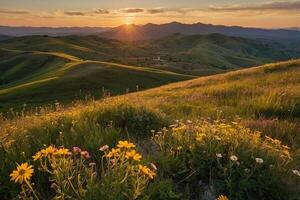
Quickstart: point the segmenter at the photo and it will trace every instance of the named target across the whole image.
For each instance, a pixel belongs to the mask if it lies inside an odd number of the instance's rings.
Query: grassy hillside
[[[110,39],[106,39],[95,36],[67,36],[63,37],[31,36],[15,38],[0,43],[0,48],[28,51],[60,52],[75,56],[84,60],[111,61],[131,65],[153,67],[180,73],[187,73],[193,75],[209,75],[219,73],[238,68],[249,67],[275,61],[286,60],[292,58],[297,58],[300,54],[296,46],[292,44],[281,44],[270,41],[256,40],[225,36],[220,34],[200,35],[186,36],[179,34],[175,34],[153,41],[144,41],[133,43],[128,43]],[[158,56],[162,59],[157,60]]]
[[[89,151],[92,156],[85,161],[77,163],[76,153],[71,157],[56,157],[55,163],[76,162],[75,167],[79,166],[89,171],[73,171],[88,182],[78,185],[78,180],[68,174],[67,168],[61,166],[62,171],[53,171],[59,176],[66,175],[78,191],[86,191],[78,194],[68,187],[70,183],[60,183],[55,174],[45,174],[36,170],[31,181],[35,183],[34,188],[44,198],[59,194],[55,187],[50,188],[49,180],[58,187],[64,187],[63,194],[68,194],[77,200],[76,194],[85,199],[92,199],[100,196],[106,199],[109,191],[115,199],[126,199],[125,194],[130,196],[134,192],[141,192],[138,197],[149,199],[204,199],[209,192],[209,199],[214,199],[220,195],[224,195],[231,199],[239,200],[250,199],[299,199],[299,190],[300,138],[299,134],[300,100],[300,60],[291,61],[267,65],[254,68],[175,83],[146,91],[108,98],[100,101],[85,102],[68,108],[57,106],[55,111],[49,111],[45,108],[36,111],[34,115],[24,113],[10,120],[2,119],[0,126],[2,131],[1,136],[0,156],[5,159],[0,164],[0,174],[1,180],[0,193],[5,199],[14,196],[19,192],[17,185],[9,182],[8,175],[15,167],[15,163],[28,162],[37,169],[39,162],[33,162],[31,156],[40,149],[50,145],[61,148],[62,146],[70,149],[74,146],[78,146]],[[128,175],[135,172],[138,161],[125,160],[125,164],[115,160],[105,162],[108,151],[102,152],[96,149],[105,144],[114,147],[118,140],[132,140],[143,157],[142,163],[146,165],[151,161],[158,167],[154,180],[146,179],[141,190],[134,187]],[[92,188],[89,181],[93,173],[106,175],[97,177]],[[68,76],[74,76],[80,68],[74,68]],[[91,161],[96,170],[90,175]],[[142,180],[146,177],[134,174]],[[91,63],[79,64],[88,67]],[[118,163],[111,168],[110,163]],[[37,158],[46,161],[47,157]],[[48,160],[51,164],[55,161]]]
[[[161,70],[117,64],[108,62],[92,61],[84,61],[68,54],[60,53],[33,51],[8,51],[2,50],[2,54],[5,54],[6,59],[0,63],[0,70],[4,72],[0,77],[2,81],[2,85],[0,88],[0,105],[4,110],[12,107],[16,108],[21,107],[25,104],[32,105],[43,105],[47,103],[54,103],[55,100],[65,103],[70,103],[72,100],[85,98],[85,95],[93,94],[94,97],[102,97],[103,93],[103,88],[108,93],[114,95],[153,87],[176,81],[186,80],[194,77],[183,75]]]
[[[144,48],[148,49],[156,55],[162,57],[161,66],[172,68],[185,67],[186,72],[193,74],[213,74],[246,67],[258,65],[276,60],[285,60],[299,56],[299,52],[296,49],[288,51],[289,48],[281,44],[271,42],[254,40],[236,37],[230,37],[219,34],[201,35],[186,36],[179,34],[175,34],[155,41],[148,44]]]
[[[36,106],[52,103],[57,100],[63,103],[69,103],[76,99],[83,99],[87,94],[98,98],[103,95],[103,87],[112,94],[122,94],[128,91],[136,91],[137,84],[140,90],[153,87],[172,82],[190,79],[198,76],[211,75],[270,62],[296,57],[300,54],[295,45],[288,47],[282,44],[270,42],[231,37],[218,34],[186,36],[178,34],[174,34],[156,41],[146,41],[135,43],[128,43],[110,39],[106,39],[95,36],[67,36],[63,37],[33,36],[19,37],[0,42],[0,54],[1,58],[0,65],[0,110],[6,111],[11,107],[20,108],[24,103]]]

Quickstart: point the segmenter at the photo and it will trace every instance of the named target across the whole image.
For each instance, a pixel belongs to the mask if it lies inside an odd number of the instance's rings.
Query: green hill
[[[102,97],[103,88],[112,95],[121,94],[128,92],[137,90],[137,85],[140,90],[157,86],[176,81],[186,80],[194,77],[183,75],[161,70],[117,64],[108,62],[92,61],[84,61],[72,56],[63,53],[32,51],[27,52],[2,50],[2,55],[6,54],[6,59],[0,62],[0,70],[4,72],[0,77],[2,81],[2,85],[0,88],[0,94],[1,106],[4,110],[13,107],[20,107],[24,104],[33,105],[42,105],[48,103],[52,103],[56,100],[65,103],[69,103],[76,99],[80,99],[85,97],[85,95],[93,94],[94,97]]]
[[[132,191],[132,187],[125,165],[120,164],[118,159],[113,158],[113,162],[104,162],[102,156],[107,154],[97,149],[107,143],[110,149],[116,145],[118,140],[128,140],[135,143],[137,151],[141,152],[143,158],[141,162],[133,161],[128,166],[135,170],[138,163],[149,166],[151,161],[158,167],[154,179],[139,183],[148,185],[138,194],[149,199],[162,200],[204,198],[208,191],[213,199],[221,194],[236,200],[273,199],[278,200],[285,199],[290,200],[299,198],[299,178],[297,174],[300,161],[299,151],[300,145],[299,129],[300,105],[300,60],[292,60],[233,72],[174,83],[145,91],[107,98],[99,101],[90,101],[64,108],[59,107],[52,111],[45,108],[37,108],[32,114],[23,112],[11,119],[0,118],[1,136],[0,157],[4,158],[0,164],[0,196],[4,199],[13,199],[20,191],[18,185],[10,182],[8,174],[16,167],[16,163],[28,162],[34,166],[35,170],[31,181],[35,183],[34,188],[44,198],[50,198],[59,194],[53,190],[53,182],[63,187],[62,183],[52,178],[53,175],[36,169],[44,162],[32,161],[32,155],[46,146],[63,147],[71,149],[75,146],[90,152],[91,157],[86,160],[74,152],[72,156],[58,157],[64,161],[74,160],[71,167],[63,166],[54,173],[62,176],[71,173],[69,180],[75,188],[82,187],[85,192],[76,195],[83,195],[82,199],[96,199],[100,196],[107,200],[106,189],[114,191],[122,186],[121,193],[114,193],[117,199],[126,199],[125,191]],[[55,80],[66,81],[73,78],[86,76],[85,71],[95,75],[99,71],[106,70],[118,79],[126,73],[138,73],[134,80],[143,74],[141,81],[162,75],[164,80],[178,75],[146,68],[139,68],[123,65],[91,61],[80,61]],[[96,174],[107,173],[109,163],[113,165],[112,169],[117,169],[108,176],[91,176]],[[75,198],[74,189],[66,187],[63,192]],[[90,177],[94,177],[93,188],[89,183]],[[79,166],[87,170],[82,172],[77,170]],[[80,185],[75,184],[79,177],[82,181]],[[79,82],[83,83],[90,80],[85,78]],[[146,176],[137,174],[139,180]],[[113,181],[118,187],[110,187]],[[88,173],[95,168],[95,173]],[[69,87],[62,84],[58,87]]]
[[[0,42],[0,93],[0,110],[6,110],[11,107],[19,107],[25,103],[32,105],[43,105],[57,100],[63,103],[69,103],[78,98],[83,98],[87,94],[97,97],[102,96],[102,87],[114,94],[122,94],[126,91],[136,91],[136,84],[140,90],[153,87],[172,82],[190,79],[199,76],[210,75],[253,66],[277,60],[283,60],[299,56],[297,45],[287,46],[278,43],[231,37],[218,34],[184,36],[177,33],[158,40],[132,43],[121,42],[113,39],[106,39],[95,36],[68,36],[60,37],[38,36],[30,36],[13,38]]]
[[[266,41],[254,40],[236,37],[230,37],[219,34],[185,36],[180,34],[174,34],[147,44],[144,48],[148,49],[152,52],[161,57],[163,65],[166,68],[170,69],[175,68],[184,68],[187,73],[194,74],[213,74],[241,68],[263,64],[278,60],[285,60],[299,57],[300,52],[293,47],[288,47],[282,44]]]

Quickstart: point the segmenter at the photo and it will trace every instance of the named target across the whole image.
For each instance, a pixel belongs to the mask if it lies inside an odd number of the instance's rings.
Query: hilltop
[[[106,144],[113,148],[119,140],[130,140],[136,142],[138,151],[143,153],[143,163],[154,162],[158,167],[156,176],[142,194],[151,199],[181,199],[186,196],[192,198],[197,195],[202,197],[203,193],[208,192],[212,195],[223,194],[239,200],[268,198],[273,199],[294,199],[299,197],[299,187],[296,183],[298,178],[296,171],[291,171],[299,166],[299,156],[300,138],[298,134],[299,130],[300,104],[300,60],[293,60],[285,62],[269,64],[257,67],[175,83],[139,92],[87,102],[80,103],[71,107],[56,106],[54,110],[50,111],[45,108],[39,108],[31,114],[24,112],[10,120],[2,119],[0,126],[2,131],[1,138],[2,144],[0,154],[5,160],[0,163],[0,176],[5,185],[0,187],[0,195],[8,199],[16,194],[18,190],[10,184],[7,176],[15,166],[14,163],[31,162],[31,156],[44,146],[66,147],[70,149],[75,146],[88,150],[92,156],[87,162],[94,161],[96,166],[100,166],[103,153],[98,150],[99,146]],[[45,180],[45,175],[35,172],[33,181],[40,184],[34,185],[42,195],[49,196],[54,195],[48,183],[40,180]],[[101,184],[94,188],[89,188],[85,190],[91,195],[100,194],[93,192]],[[244,169],[248,169],[253,173],[248,174]],[[119,174],[125,169],[119,169]],[[224,173],[228,169],[230,174]],[[130,189],[128,183],[125,188]],[[226,180],[232,181],[230,185]],[[208,185],[214,189],[208,189]]]

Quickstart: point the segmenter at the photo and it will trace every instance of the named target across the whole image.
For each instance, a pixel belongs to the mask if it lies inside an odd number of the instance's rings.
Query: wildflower
[[[196,140],[199,142],[202,142],[204,139],[205,138],[205,134],[197,134]]]
[[[230,155],[230,160],[236,162],[238,159],[238,157],[234,155],[232,155],[231,157]]]
[[[292,171],[295,175],[300,176],[300,172],[297,170],[292,170]]]
[[[55,155],[61,155],[59,156],[70,155],[71,154],[68,149],[62,148],[58,149],[55,153]]]
[[[142,157],[141,155],[134,150],[133,150],[129,152],[128,153],[127,151],[125,156],[127,159],[132,158],[133,160],[140,161]]]
[[[81,154],[85,159],[89,159],[91,157],[88,151],[82,151]]]
[[[243,170],[247,173],[250,173],[250,169],[247,168]]]
[[[215,139],[219,141],[221,141],[221,138],[218,136],[214,136]]]
[[[13,171],[10,175],[11,179],[11,181],[14,181],[15,183],[19,182],[19,184],[23,184],[21,183],[29,181],[34,171],[33,167],[32,165],[28,165],[28,163],[22,163],[22,164],[17,166],[17,169]]]
[[[119,155],[120,149],[118,149],[112,148],[112,150],[105,156],[108,158],[114,157],[118,157]]]
[[[109,146],[107,145],[105,145],[99,148],[100,151],[105,151],[109,149]]]
[[[38,160],[42,158],[42,154],[41,151],[39,151],[33,156],[32,157],[34,161]]]
[[[257,163],[262,164],[263,163],[263,159],[261,158],[255,158],[256,162]]]
[[[221,195],[215,200],[229,200],[228,197],[224,196],[225,195]]]
[[[134,148],[136,145],[127,141],[119,141],[117,147],[120,148]]]
[[[154,163],[150,163],[150,166],[156,171],[157,171],[157,167]]]
[[[153,130],[150,130],[151,133],[155,133],[155,130],[151,129]]]
[[[223,157],[221,153],[216,153],[216,155],[218,158],[222,158]]]
[[[52,146],[47,147],[46,149],[42,149],[41,152],[43,155],[44,156],[46,157],[54,154],[57,150],[57,149]]]
[[[177,147],[177,149],[179,152],[182,148],[182,146],[178,146],[180,147]]]
[[[139,165],[139,168],[140,172],[144,174],[145,175],[146,175],[151,179],[153,179],[156,174],[155,172],[151,171],[148,167],[141,165]]]
[[[76,153],[80,153],[82,150],[78,147],[74,146],[76,147],[73,147],[73,152]]]

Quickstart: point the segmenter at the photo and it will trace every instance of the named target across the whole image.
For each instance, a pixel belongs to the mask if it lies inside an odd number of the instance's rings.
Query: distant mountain
[[[288,30],[300,31],[300,27],[291,27],[293,28],[288,28]]]
[[[18,36],[39,35],[59,36],[74,35],[89,35],[98,34],[104,31],[106,31],[110,28],[100,27],[61,27],[57,28],[47,27],[18,27],[0,26],[0,34],[12,36]]]
[[[5,40],[11,38],[10,36],[4,35],[0,35],[0,41],[3,40]]]
[[[271,29],[251,28],[248,28],[236,26],[231,26],[215,25],[198,23],[194,24],[184,24],[176,22],[164,24],[159,25],[155,24],[137,25],[124,25],[111,29],[100,34],[103,37],[112,38],[125,41],[135,41],[142,40],[157,39],[171,34],[178,33],[189,35],[205,34],[218,33],[223,34],[229,36],[235,36],[248,38],[263,39],[271,39],[281,41],[285,41],[300,40],[300,34],[298,31],[290,30],[279,29],[275,30]]]

